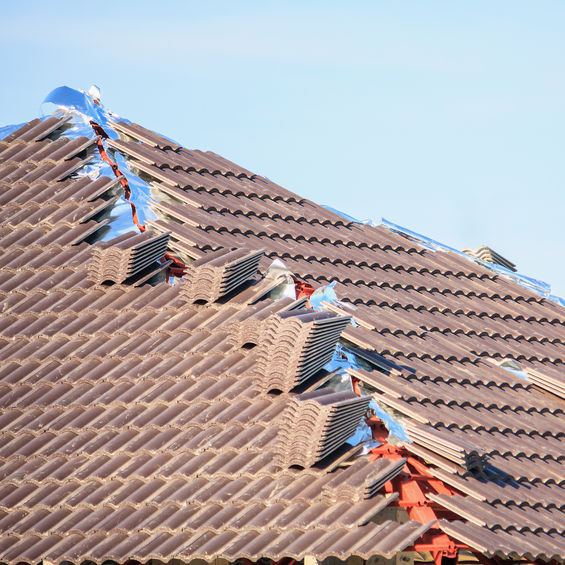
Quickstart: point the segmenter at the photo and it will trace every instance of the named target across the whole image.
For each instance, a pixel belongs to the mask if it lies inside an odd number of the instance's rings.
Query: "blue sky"
[[[0,2],[1,34],[0,125],[25,121],[38,115],[40,103],[50,90],[62,85],[87,89],[93,82],[101,87],[103,103],[111,110],[173,138],[190,148],[211,149],[313,200],[339,209],[361,219],[383,217],[458,248],[488,244],[516,263],[522,273],[550,282],[555,293],[565,296],[565,199],[564,184],[565,114],[565,3],[556,1],[334,2],[125,2]]]

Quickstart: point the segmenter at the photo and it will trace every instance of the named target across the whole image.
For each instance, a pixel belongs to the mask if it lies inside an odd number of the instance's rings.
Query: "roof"
[[[0,142],[1,342],[1,478],[0,558],[3,562],[125,559],[304,557],[393,555],[410,547],[433,524],[379,519],[398,496],[381,488],[401,471],[404,461],[358,459],[347,468],[340,465],[351,453],[345,442],[367,409],[367,398],[315,386],[339,340],[364,363],[350,371],[384,407],[399,418],[410,439],[404,446],[457,494],[428,496],[446,517],[438,523],[449,536],[488,556],[565,559],[564,390],[565,310],[477,262],[448,251],[433,251],[391,230],[352,222],[210,152],[190,151],[138,125],[121,120],[110,125],[115,135],[66,138],[67,116],[30,122]],[[151,185],[155,217],[145,222],[146,231],[96,243],[109,224],[123,176],[91,178],[80,173],[100,148],[126,160],[129,171]],[[280,258],[296,276],[316,287],[333,281],[339,300],[321,315],[305,309],[304,300],[266,298],[271,285],[263,275],[274,258]],[[163,280],[166,268],[178,257],[190,262],[183,282],[170,286]],[[518,362],[519,372],[500,367],[501,360]]]

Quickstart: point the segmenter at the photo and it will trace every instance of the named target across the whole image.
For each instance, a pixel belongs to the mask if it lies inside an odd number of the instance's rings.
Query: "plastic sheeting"
[[[111,138],[117,139],[117,135],[109,126],[109,119],[118,117],[118,116],[104,109],[103,105],[97,105],[91,97],[82,91],[73,89],[66,86],[62,86],[55,89],[48,94],[40,106],[42,117],[46,117],[60,112],[73,114],[73,123],[76,129],[82,129],[84,132],[77,135],[85,135],[84,130],[88,128],[92,132],[89,121],[92,120],[98,123],[102,128],[112,130],[107,132]]]
[[[118,166],[118,168],[126,177],[131,191],[130,200],[135,204],[139,222],[144,225],[147,220],[153,220],[157,219],[156,215],[151,206],[153,199],[151,195],[151,189],[148,183],[134,173],[127,160],[121,153],[113,151],[111,157]],[[129,212],[129,228],[126,229],[128,218],[126,211],[123,212],[123,219],[120,224],[116,224],[115,229],[120,232],[115,235],[120,235],[132,229],[131,208],[125,199],[120,199],[119,203],[121,206],[122,200],[127,204]]]
[[[316,289],[309,299],[309,305],[313,310],[319,311],[323,310],[322,302],[326,302],[339,305],[340,303],[335,292],[334,288],[336,284],[336,280],[328,285],[323,286]]]
[[[292,273],[281,259],[275,259],[267,269],[265,273],[265,279],[281,283],[268,294],[271,299],[277,299],[285,297],[296,299],[296,289]]]
[[[364,223],[353,217],[337,209],[327,205],[322,205],[324,208],[328,210],[353,223]]]
[[[65,114],[71,116],[71,127],[65,130],[63,135],[71,139],[81,136],[93,137],[94,133],[90,121],[93,121],[100,125],[111,139],[118,139],[118,134],[112,129],[111,120],[129,121],[106,109],[100,102],[100,89],[93,84],[87,93],[64,86],[57,88],[49,93],[41,105],[41,112],[43,117],[50,115]],[[126,158],[118,152],[107,150],[110,157],[117,164],[120,171],[127,179],[131,191],[130,200],[135,206],[140,223],[144,224],[147,219],[155,219],[156,217],[150,206],[152,199],[149,185],[132,171]],[[106,241],[135,229],[132,219],[132,210],[129,202],[124,199],[123,194],[121,198],[117,201],[110,215],[110,224],[103,230],[102,240]],[[93,179],[101,175],[113,177],[114,173],[109,164],[102,160],[99,154],[95,152],[90,162],[75,174],[79,176],[86,175]]]
[[[467,255],[454,248],[437,241],[433,239],[403,227],[390,221],[383,217],[380,224],[391,230],[408,237],[412,240],[418,243],[432,251],[443,250],[447,250],[468,258]]]
[[[503,369],[524,380],[528,380],[529,379],[528,375],[522,368],[520,364],[516,361],[512,359],[507,359],[502,362],[497,364]]]
[[[324,205],[324,207],[349,221],[356,223],[373,226],[382,225],[396,232],[406,236],[431,251],[444,250],[453,252],[469,260],[474,261],[494,272],[500,275],[510,279],[524,287],[560,305],[565,307],[565,300],[558,296],[551,294],[551,286],[545,282],[528,276],[521,273],[514,272],[502,266],[482,261],[472,257],[455,248],[396,224],[383,217],[379,223],[369,219],[361,221],[345,213],[330,206]]]
[[[563,307],[565,307],[565,299],[564,299],[561,297],[551,294],[548,297],[548,299],[554,302]]]
[[[310,307],[316,311],[320,311],[324,310],[323,302],[325,302],[336,305],[346,310],[350,310],[351,311],[357,308],[351,304],[342,304],[337,297],[335,290],[336,281],[331,282],[333,283],[317,288],[310,297],[308,303]],[[352,318],[351,324],[357,328],[357,323]]]
[[[551,298],[551,288],[548,283],[529,277],[520,273],[516,273],[502,266],[482,261],[466,254],[454,248],[422,235],[382,218],[382,225],[398,233],[408,236],[413,240],[425,247],[433,251],[440,250],[447,250],[453,252],[466,259],[475,262],[492,271],[500,275],[510,279],[524,287],[537,293],[546,298]],[[563,304],[563,300],[559,299],[559,303]]]

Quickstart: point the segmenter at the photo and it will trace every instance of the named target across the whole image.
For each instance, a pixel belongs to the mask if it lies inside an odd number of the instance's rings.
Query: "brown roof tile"
[[[308,379],[329,359],[349,315],[360,324],[346,327],[342,335],[362,358],[389,371],[355,373],[376,390],[378,401],[401,414],[415,454],[430,461],[437,476],[477,502],[458,496],[435,500],[469,522],[440,522],[445,532],[488,555],[564,557],[565,549],[556,535],[562,533],[564,405],[559,399],[565,348],[563,310],[477,263],[450,252],[432,252],[388,229],[352,223],[211,152],[189,151],[137,124],[113,124],[123,139],[104,142],[126,155],[132,168],[152,177],[157,219],[148,223],[157,233],[170,232],[170,249],[197,260],[193,265],[210,284],[214,265],[230,248],[264,249],[269,260],[280,256],[295,274],[317,285],[337,281],[335,290],[344,303],[331,314],[310,318],[298,304],[265,300],[249,306],[262,293],[245,283],[256,269],[240,270],[228,290],[240,294],[219,304],[219,291],[209,295],[206,307],[195,303],[195,288],[122,284],[101,286],[84,276],[94,248],[83,242],[106,224],[93,220],[113,204],[108,195],[117,180],[68,177],[86,163],[78,155],[95,140],[48,137],[65,123],[64,118],[32,121],[0,143],[0,239],[1,255],[0,295],[5,316],[0,324],[0,405],[0,499],[0,555],[4,561],[137,559],[271,557],[394,555],[417,539],[431,525],[370,522],[370,518],[395,499],[377,494],[382,484],[401,469],[402,465],[358,463],[329,473],[314,463],[328,452],[335,455],[364,412],[368,400],[315,393],[268,395],[269,387],[287,390]],[[95,272],[112,267],[117,283],[147,261],[155,262],[151,246],[134,258],[140,236],[115,240],[99,251]],[[518,360],[531,376],[528,382],[492,363],[492,358]],[[288,469],[292,462],[313,468]]]
[[[362,501],[345,513],[339,499],[346,493],[326,484],[344,472],[321,473],[313,484],[311,474],[285,470],[289,463],[273,465],[280,448],[279,432],[290,398],[261,395],[249,370],[256,362],[256,353],[235,349],[229,338],[235,320],[246,322],[246,309],[216,304],[190,307],[181,287],[98,286],[84,277],[94,251],[95,271],[113,269],[111,278],[120,281],[161,257],[163,237],[127,235],[98,246],[81,245],[70,248],[104,225],[93,221],[80,225],[114,202],[98,198],[115,186],[111,179],[62,181],[71,169],[48,162],[48,168],[29,159],[69,159],[92,141],[40,141],[63,122],[53,120],[23,128],[12,137],[18,151],[11,151],[10,139],[2,144],[5,171],[25,173],[6,177],[11,183],[3,201],[1,296],[6,313],[0,328],[4,367],[0,402],[3,407],[0,473],[3,477],[3,504],[17,520],[3,521],[4,559],[30,559],[48,554],[57,558],[89,555],[96,559],[127,555],[192,555],[208,534],[202,556],[300,555],[311,548],[313,540],[340,539],[340,549],[331,544],[323,551],[346,556],[357,550],[360,555],[389,554],[411,543],[427,526],[408,528],[392,522],[389,529],[394,538],[374,538],[379,527],[364,523],[394,498],[376,497],[367,504],[362,499],[376,495],[380,482],[351,483],[347,500]],[[354,398],[359,407],[349,428],[329,428],[322,457],[341,446],[365,411],[368,400]],[[272,316],[295,303],[266,301],[252,308],[247,315]],[[229,174],[235,167],[217,156],[196,153],[191,157],[203,163],[218,163],[221,174]],[[328,337],[316,342],[330,353],[340,333],[330,323]],[[253,272],[240,272],[228,290],[236,290]],[[161,139],[137,128],[134,133],[166,146]],[[212,256],[195,263],[195,267],[215,264]],[[260,199],[247,213],[262,215]],[[292,540],[294,554],[287,544],[272,545],[276,539]],[[276,526],[277,518],[288,514],[283,530]],[[291,513],[296,505],[304,504],[307,512]],[[124,535],[124,529],[143,531],[136,536]],[[335,517],[319,526],[321,516]],[[274,215],[273,204],[263,208]],[[183,511],[175,505],[189,503]],[[347,485],[347,477],[335,484]]]

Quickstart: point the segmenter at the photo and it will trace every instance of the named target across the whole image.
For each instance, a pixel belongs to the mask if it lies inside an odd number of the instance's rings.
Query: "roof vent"
[[[516,265],[486,245],[483,245],[475,249],[467,248],[462,249],[463,252],[482,261],[502,266],[513,272],[517,271]]]
[[[245,248],[234,249],[222,248],[190,263],[187,268],[182,285],[182,295],[191,302],[202,300],[208,302],[213,302],[235,290],[253,277],[257,272],[259,263],[263,255],[263,250],[252,250]]]
[[[153,232],[147,231],[140,234],[130,232],[106,242],[94,244],[92,258],[88,266],[89,278],[99,284],[106,281],[120,283],[142,271],[153,264],[163,259],[169,240],[169,233],[157,235]]]
[[[316,373],[331,360],[342,331],[349,323],[351,318],[347,316],[338,316],[330,312],[317,312],[301,310],[293,310],[271,316],[264,324],[258,350],[257,371],[260,376],[262,388],[267,391],[274,390],[289,391]]]
[[[297,465],[304,467],[310,467],[343,445],[347,439],[353,435],[369,405],[371,396],[359,397],[350,391],[336,392],[332,389],[326,388],[295,396],[291,400],[283,416],[276,458],[279,465],[286,467]]]

